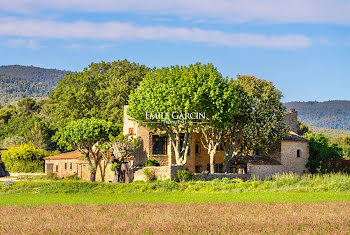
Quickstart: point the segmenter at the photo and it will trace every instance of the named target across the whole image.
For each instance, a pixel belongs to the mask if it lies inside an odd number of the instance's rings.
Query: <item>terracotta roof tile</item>
[[[50,160],[67,159],[79,159],[79,158],[83,159],[83,158],[82,154],[78,151],[73,151],[71,152],[63,153],[56,155],[43,158],[46,160]]]

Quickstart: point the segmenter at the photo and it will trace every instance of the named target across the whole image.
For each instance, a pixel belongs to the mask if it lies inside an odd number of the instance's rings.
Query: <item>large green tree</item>
[[[202,138],[201,138],[203,146],[206,148],[209,155],[210,163],[210,173],[215,173],[215,156],[219,146],[224,144],[223,141],[226,134],[227,136],[227,127],[231,122],[232,116],[237,115],[239,104],[237,89],[236,85],[228,82],[228,78],[220,82],[210,91],[209,95],[206,100],[206,104],[203,109],[209,117],[208,121],[202,124],[200,128],[202,134]]]
[[[238,75],[236,80],[230,82],[236,85],[236,91],[239,103],[236,114],[231,116],[231,120],[227,121],[225,126],[226,134],[223,140],[225,155],[224,169],[228,172],[228,162],[235,159],[238,154],[243,153],[265,154],[279,141],[287,134],[288,129],[284,122],[284,115],[285,109],[281,101],[282,93],[274,87],[273,83],[249,75],[243,76]]]
[[[200,63],[187,66],[175,66],[158,69],[152,73],[148,73],[140,85],[130,96],[128,114],[141,124],[150,128],[155,131],[159,130],[168,137],[175,154],[176,164],[181,165],[186,164],[189,154],[189,144],[193,130],[199,127],[199,120],[192,120],[188,118],[178,118],[178,114],[193,113],[199,113],[203,111],[211,92],[215,90],[217,85],[222,82],[222,76],[212,64],[204,65]],[[149,118],[151,114],[156,114],[158,113],[166,114],[166,116]],[[173,116],[174,112],[177,115]]]
[[[90,168],[91,175],[90,176],[90,181],[94,183],[96,176],[96,171],[99,164],[103,156],[100,148],[93,147],[99,142],[103,142],[108,141],[111,135],[116,136],[120,133],[120,126],[104,120],[92,118],[88,119],[84,118],[72,122],[62,129],[57,132],[56,137],[60,146],[65,146],[69,149],[76,149],[81,152],[84,157],[88,160]]]
[[[56,118],[55,121],[59,128],[74,120],[84,118],[97,118],[119,123],[122,122],[123,107],[127,102],[130,92],[137,87],[139,83],[150,69],[145,66],[123,60],[124,61],[92,63],[81,72],[71,73],[67,74],[65,78],[59,81],[56,88],[50,95],[53,102],[54,108],[50,108]]]

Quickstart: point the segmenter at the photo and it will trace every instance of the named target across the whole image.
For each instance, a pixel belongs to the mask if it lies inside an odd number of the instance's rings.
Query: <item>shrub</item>
[[[344,173],[350,174],[350,160],[342,159],[334,159],[336,160],[331,159],[333,160],[329,160],[324,164],[324,168],[327,173],[341,172]]]
[[[146,168],[143,170],[143,174],[145,175],[146,179],[147,182],[151,181],[155,181],[157,178],[154,170],[153,170]]]
[[[160,166],[160,164],[158,160],[156,159],[149,159],[147,160],[145,165],[148,166]]]
[[[59,180],[59,179],[55,173],[50,173],[48,174],[47,175],[47,179],[52,180]]]
[[[184,182],[191,181],[193,180],[193,176],[189,171],[185,170],[178,170],[176,176],[174,177],[174,181],[179,182]]]
[[[327,136],[321,134],[315,133],[308,133],[304,136],[310,140],[309,147],[309,149],[310,155],[307,163],[306,166],[311,173],[324,173],[326,169],[322,169],[325,164],[329,159],[338,159],[342,157],[342,152],[341,154],[342,149],[337,146],[336,144],[332,144]]]
[[[79,178],[77,173],[72,174],[74,175],[69,175],[65,178],[68,180],[80,180],[80,178]]]
[[[45,157],[51,154],[43,149],[38,149],[31,143],[28,144],[22,144],[17,147],[11,147],[7,150],[3,152],[1,157],[7,171],[10,172],[23,172],[27,173],[32,172],[44,172],[44,157]]]

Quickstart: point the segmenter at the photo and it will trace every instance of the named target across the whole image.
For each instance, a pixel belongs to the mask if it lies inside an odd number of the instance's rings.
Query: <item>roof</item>
[[[57,155],[46,157],[45,156],[44,160],[52,160],[69,159],[82,159],[83,157],[83,155],[78,151],[71,151],[73,152],[62,153]]]
[[[284,140],[289,141],[302,141],[309,142],[309,140],[299,135],[294,132],[290,131],[292,132],[288,132],[290,133],[282,139]]]
[[[242,156],[238,156],[237,161],[240,164],[245,164],[249,163],[255,165],[280,165],[282,164],[278,161],[270,157],[266,156],[244,156],[240,155]]]

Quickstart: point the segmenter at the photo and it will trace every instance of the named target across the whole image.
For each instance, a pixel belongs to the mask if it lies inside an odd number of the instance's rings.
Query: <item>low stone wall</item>
[[[244,181],[248,180],[250,177],[250,175],[248,174],[243,174],[225,173],[198,173],[194,174],[194,180],[205,181],[210,181],[214,179],[221,179],[225,178],[232,179],[241,179]]]
[[[183,166],[174,165],[170,166],[162,166],[146,167],[140,168],[142,167],[134,168],[134,181],[137,180],[146,181],[146,178],[144,172],[145,169],[149,169],[149,170],[154,172],[158,180],[168,180],[172,179],[176,176],[177,170],[183,170]]]
[[[255,165],[247,163],[247,169],[248,173],[252,176],[258,177],[263,179],[267,177],[270,177],[276,174],[286,173],[283,165]]]

